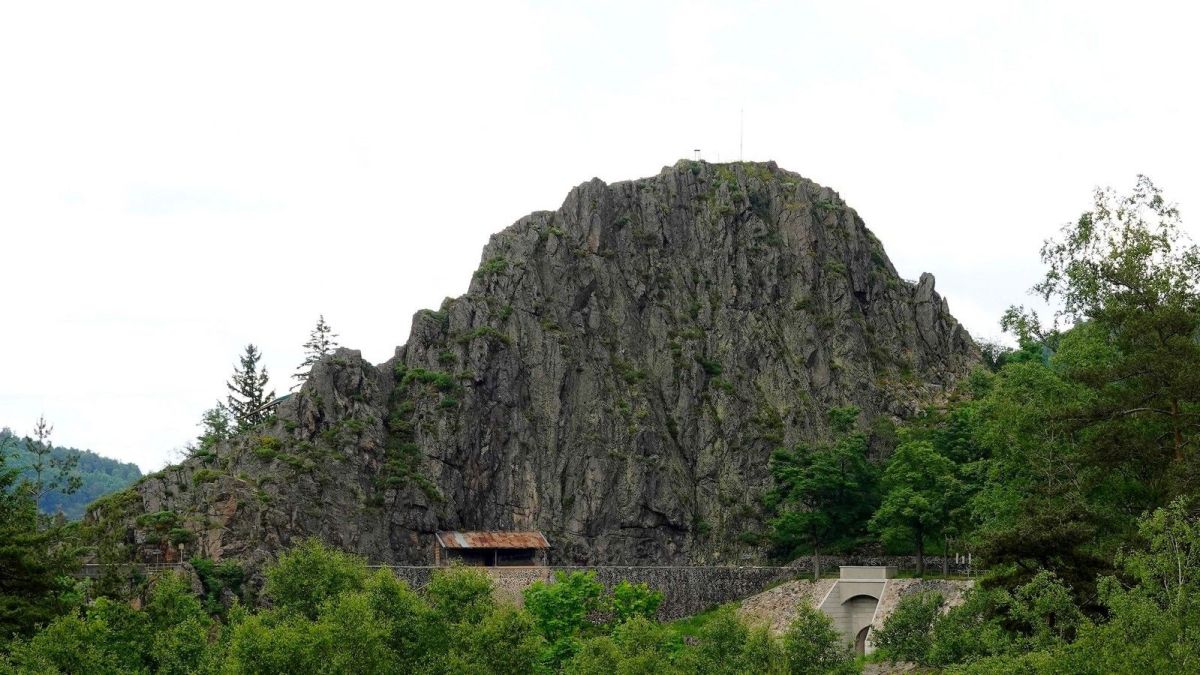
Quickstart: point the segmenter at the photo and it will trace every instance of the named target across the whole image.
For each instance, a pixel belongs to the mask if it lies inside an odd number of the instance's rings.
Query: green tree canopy
[[[275,392],[267,389],[269,377],[265,366],[260,367],[261,355],[255,345],[249,344],[240,358],[239,363],[227,385],[229,391],[225,406],[239,430],[245,430],[262,422],[268,416],[264,407],[275,398]]]
[[[814,575],[820,575],[820,553],[836,542],[853,541],[862,533],[877,501],[875,468],[867,458],[867,437],[853,428],[860,411],[855,407],[834,409],[829,414],[836,439],[833,443],[777,450],[771,457],[770,470],[775,485],[767,497],[768,504],[778,513],[771,523],[773,540],[777,548],[789,554],[808,549],[814,556]]]
[[[883,500],[870,522],[871,529],[879,534],[886,543],[894,544],[898,542],[912,544],[917,556],[917,576],[923,576],[926,539],[940,537],[963,505],[964,489],[956,474],[955,463],[935,451],[931,442],[916,441],[901,444],[889,460],[882,479]]]

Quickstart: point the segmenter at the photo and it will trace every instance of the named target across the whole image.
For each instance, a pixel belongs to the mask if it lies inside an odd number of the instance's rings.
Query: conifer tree
[[[12,636],[31,633],[39,624],[44,624],[65,609],[68,574],[77,567],[79,551],[63,518],[52,518],[38,513],[38,499],[47,485],[59,480],[63,482],[61,489],[72,490],[71,478],[78,482],[78,475],[71,473],[75,463],[64,466],[50,456],[49,434],[52,428],[40,417],[34,431],[37,439],[25,438],[26,447],[36,444],[39,449],[46,448],[45,454],[34,455],[34,464],[22,468],[12,462],[8,450],[16,445],[11,436],[0,438],[0,654],[4,654]],[[25,470],[34,470],[34,479],[21,478]],[[5,664],[0,655],[0,669]]]
[[[334,352],[339,346],[336,340],[337,336],[321,314],[316,325],[310,334],[309,340],[303,345],[305,352],[304,360],[293,377],[298,381],[297,386],[307,380],[312,367],[322,358]]]
[[[50,436],[54,428],[40,415],[35,425],[33,437],[25,437],[24,442],[27,453],[31,459],[28,468],[33,474],[33,479],[29,485],[36,503],[41,504],[43,498],[53,490],[65,495],[73,494],[81,487],[82,481],[77,470],[79,459],[78,454],[72,452],[58,458],[54,457]]]
[[[255,345],[249,344],[240,358],[240,362],[227,386],[230,392],[227,398],[226,407],[240,431],[254,426],[266,419],[267,415],[264,407],[275,398],[275,392],[266,390],[269,379],[265,366],[260,368],[259,363],[262,357]]]

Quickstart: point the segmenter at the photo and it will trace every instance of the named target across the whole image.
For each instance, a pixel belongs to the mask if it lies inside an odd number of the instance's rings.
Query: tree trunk
[[[916,576],[923,579],[924,573],[924,551],[923,532],[918,530],[916,539],[917,553],[917,569]]]
[[[943,578],[949,577],[948,558],[948,537],[944,536],[944,543],[942,555],[942,572]]]
[[[814,546],[813,560],[814,580],[819,580],[821,575],[820,556],[819,547]]]
[[[1182,462],[1184,458],[1183,451],[1183,438],[1182,431],[1180,427],[1180,404],[1178,399],[1172,399],[1171,412],[1174,437],[1174,458],[1175,462]]]

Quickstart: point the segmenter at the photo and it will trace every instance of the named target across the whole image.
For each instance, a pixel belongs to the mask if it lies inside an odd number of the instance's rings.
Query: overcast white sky
[[[596,175],[609,182],[646,176],[700,148],[708,161],[738,159],[738,110],[745,108],[745,159],[771,160],[839,191],[877,233],[904,277],[932,271],[953,312],[978,337],[996,336],[998,315],[1037,279],[1039,243],[1088,205],[1093,185],[1131,186],[1137,172],[1149,174],[1179,203],[1194,234],[1200,209],[1198,17],[1190,3],[804,3],[726,2],[257,3],[5,2],[0,8],[0,294],[6,327],[0,331],[0,424],[27,434],[41,412],[56,425],[55,440],[156,469],[195,433],[199,413],[224,394],[224,383],[246,342],[260,345],[278,390],[285,390],[315,317],[323,312],[348,345],[379,363],[406,339],[412,313],[465,291],[487,237],[532,210],[556,208],[571,187]]]

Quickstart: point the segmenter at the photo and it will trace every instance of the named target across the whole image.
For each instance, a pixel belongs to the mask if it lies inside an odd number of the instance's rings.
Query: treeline
[[[524,591],[524,607],[496,602],[491,578],[479,568],[451,568],[437,572],[426,587],[415,591],[387,569],[370,571],[360,558],[329,549],[310,539],[285,554],[267,570],[264,596],[269,608],[252,611],[235,602],[213,617],[193,592],[185,575],[166,574],[152,584],[143,609],[103,598],[53,621],[33,638],[14,642],[0,669],[44,673],[443,673],[518,674],[559,672],[602,675],[618,673],[851,673],[857,670],[848,648],[823,613],[805,610],[780,638],[742,624],[731,610],[720,611],[691,638],[652,617],[663,596],[641,585],[621,584],[608,593],[589,572],[560,575],[554,583],[537,582]]]
[[[1002,323],[1020,343],[1016,349],[984,345],[987,367],[978,369],[944,404],[897,429],[857,429],[855,409],[837,409],[830,414],[837,438],[831,443],[777,451],[770,467],[776,483],[766,502],[773,515],[770,538],[781,553],[813,552],[880,541],[893,550],[921,553],[928,547],[969,552],[991,571],[985,584],[1010,590],[1048,573],[1069,586],[1074,600],[1088,613],[1103,612],[1097,577],[1118,572],[1121,551],[1144,544],[1137,521],[1145,514],[1184,498],[1182,509],[1194,509],[1200,483],[1200,252],[1183,234],[1176,210],[1144,176],[1128,196],[1097,190],[1094,207],[1043,247],[1046,276],[1033,290],[1059,311],[1048,324],[1023,307],[1010,308]],[[868,447],[882,440],[896,448],[882,465],[868,460]]]
[[[953,672],[997,675],[1013,673],[1130,674],[1178,672],[1200,672],[1200,520],[1182,498],[1142,519],[1136,532],[1140,547],[1124,549],[1116,558],[1117,569],[1093,580],[1094,595],[1081,605],[1076,590],[1047,568],[1037,571],[1030,580],[1010,589],[995,580],[969,593],[964,604],[942,613],[943,598],[935,592],[906,596],[873,639],[878,646],[877,659],[908,662]]]
[[[87,505],[96,499],[124,488],[136,481],[142,474],[136,464],[122,462],[99,455],[91,451],[51,445],[49,459],[57,463],[66,463],[73,457],[77,457],[75,470],[79,480],[78,488],[69,493],[54,489],[48,491],[39,499],[39,508],[46,514],[62,513],[69,520],[77,520],[83,516]],[[17,467],[25,467],[21,474],[23,478],[34,479],[34,470],[30,468],[36,459],[25,442],[8,428],[2,428],[0,432],[0,446],[7,449],[10,463]]]

